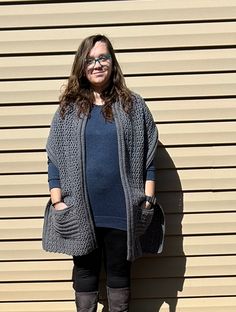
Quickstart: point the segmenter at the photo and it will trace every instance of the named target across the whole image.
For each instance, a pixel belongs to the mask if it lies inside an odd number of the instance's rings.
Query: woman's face
[[[111,75],[112,69],[112,60],[106,45],[104,42],[98,41],[91,50],[86,60],[85,74],[92,87],[96,90],[101,91],[105,89],[109,84],[109,80]]]

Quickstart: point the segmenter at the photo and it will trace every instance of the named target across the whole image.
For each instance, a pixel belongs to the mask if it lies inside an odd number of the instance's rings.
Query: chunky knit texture
[[[85,179],[85,145],[84,134],[87,117],[78,118],[77,113],[75,109],[71,109],[66,115],[64,119],[60,118],[59,109],[55,114],[51,126],[46,149],[49,157],[59,170],[63,201],[67,204],[68,208],[57,211],[52,207],[50,199],[46,207],[43,232],[43,248],[48,251],[63,253],[76,256],[87,254],[97,247],[94,228],[94,224],[88,201]],[[122,184],[124,189],[127,215],[127,259],[131,261],[142,255],[142,248],[146,251],[159,252],[162,250],[163,237],[163,230],[160,236],[160,224],[162,231],[164,223],[158,220],[158,224],[152,226],[152,231],[148,232],[149,237],[145,238],[146,232],[141,236],[139,235],[140,227],[148,227],[150,223],[150,217],[146,225],[144,221],[148,218],[143,218],[140,203],[144,201],[145,197],[144,188],[145,172],[152,161],[156,150],[158,138],[157,129],[151,114],[144,101],[139,95],[133,94],[133,108],[130,114],[125,113],[119,101],[115,102],[112,107],[117,129],[119,162]],[[153,237],[156,237],[155,248],[153,246]],[[152,246],[148,246],[148,242],[152,242]]]

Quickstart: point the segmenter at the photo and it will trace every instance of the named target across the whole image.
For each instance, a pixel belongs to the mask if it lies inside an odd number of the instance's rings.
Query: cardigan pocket
[[[54,228],[54,229],[61,237],[66,238],[74,238],[78,237],[80,233],[79,226],[79,221],[77,216],[75,207],[74,206],[70,206],[66,208],[61,210],[57,210],[52,206],[51,205],[52,217],[52,221]]]
[[[147,208],[138,207],[137,223],[136,230],[136,237],[139,237],[143,235],[149,226],[152,220],[154,212],[154,208],[149,209]]]

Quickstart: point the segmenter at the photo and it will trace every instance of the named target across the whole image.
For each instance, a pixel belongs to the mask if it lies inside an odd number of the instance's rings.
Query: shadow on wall
[[[180,179],[175,166],[170,156],[163,145],[159,142],[159,146],[155,161],[158,169],[157,176],[157,188],[156,193],[165,213],[166,221],[166,233],[164,245],[164,249],[161,255],[148,255],[144,258],[139,259],[134,263],[133,270],[132,300],[131,307],[131,312],[158,312],[164,304],[169,306],[168,312],[176,312],[178,291],[182,292],[184,281],[184,277],[186,262],[186,258],[183,249],[182,227],[183,209],[183,194]]]
[[[177,170],[170,156],[163,145],[159,141],[159,147],[155,159],[157,166],[157,188],[156,193],[159,201],[165,213],[166,221],[166,233],[164,245],[164,249],[161,255],[148,255],[135,261],[132,271],[132,298],[130,308],[130,312],[158,312],[164,304],[169,306],[169,312],[175,312],[178,300],[177,296],[179,291],[181,292],[183,288],[186,260],[183,249],[182,227],[183,209],[183,196],[180,179],[178,175]],[[104,305],[103,312],[107,312],[107,301],[101,300]]]

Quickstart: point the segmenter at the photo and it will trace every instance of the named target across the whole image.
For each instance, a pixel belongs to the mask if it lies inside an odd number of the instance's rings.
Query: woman
[[[109,311],[128,311],[130,291],[130,276],[131,262],[142,255],[142,247],[148,251],[145,241],[145,236],[153,216],[155,202],[155,169],[153,160],[157,144],[157,130],[151,114],[142,98],[127,88],[112,46],[108,38],[102,35],[95,35],[84,39],[77,51],[66,88],[60,99],[60,105],[53,119],[47,144],[49,183],[51,198],[46,208],[43,235],[43,248],[48,251],[64,253],[73,256],[74,265],[73,274],[73,286],[75,292],[77,311],[96,311],[98,299],[98,285],[102,254],[104,257],[107,279],[107,290]],[[161,250],[162,243],[158,243],[157,252]],[[146,240],[150,242],[150,235]]]

